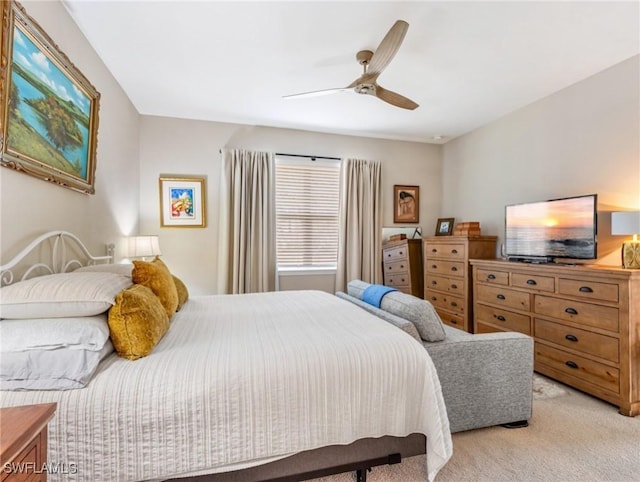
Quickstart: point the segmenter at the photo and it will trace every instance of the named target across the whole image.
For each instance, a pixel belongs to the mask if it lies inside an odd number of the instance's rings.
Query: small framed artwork
[[[419,223],[419,186],[394,185],[394,223]]]
[[[447,236],[452,235],[454,224],[454,218],[439,218],[437,222],[436,230],[435,235],[438,236]]]
[[[74,190],[90,194],[94,194],[99,103],[100,95],[87,79],[72,63],[40,26],[28,15],[23,7],[14,1],[2,1],[2,32],[0,58],[0,159],[1,165]]]
[[[204,177],[161,176],[159,180],[160,202],[160,215],[161,227],[206,227],[205,202],[205,181]]]

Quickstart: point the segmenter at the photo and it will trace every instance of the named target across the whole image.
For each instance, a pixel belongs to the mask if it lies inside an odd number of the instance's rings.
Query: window
[[[340,162],[304,161],[291,161],[278,157],[276,161],[276,215],[277,261],[278,269],[313,268],[336,268],[339,225],[339,198]]]

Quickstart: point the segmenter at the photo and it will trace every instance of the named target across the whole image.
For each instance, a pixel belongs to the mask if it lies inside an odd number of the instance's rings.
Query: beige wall
[[[183,278],[194,294],[217,293],[216,275],[218,240],[218,188],[221,168],[219,149],[226,147],[339,157],[353,157],[383,161],[383,222],[385,226],[393,226],[392,197],[394,184],[413,184],[421,186],[420,213],[421,225],[432,229],[440,211],[441,147],[437,145],[325,134],[294,130],[158,117],[142,116],[141,121],[140,158],[141,162],[140,205],[140,233],[159,234],[163,256],[170,268]],[[207,177],[207,229],[159,228],[158,178],[160,174],[201,175]],[[299,286],[334,291],[334,277],[320,276],[310,277],[296,276],[281,280],[281,290]]]
[[[138,220],[139,188],[138,161],[138,132],[139,116],[133,106],[63,7],[60,2],[28,2],[23,4],[27,11],[96,88],[101,94],[97,154],[95,195],[82,194],[6,168],[0,168],[0,244],[1,262],[5,262],[22,248],[26,242],[46,231],[61,229],[76,233],[96,254],[105,254],[105,244],[118,241],[119,237],[136,229]]]
[[[575,195],[597,193],[599,197],[598,247],[600,264],[620,265],[619,249],[624,238],[610,236],[610,212],[621,209],[640,209],[640,56],[628,60],[528,106],[446,144],[443,153],[443,186],[442,216],[455,217],[457,221],[480,221],[483,234],[503,236],[505,205]]]

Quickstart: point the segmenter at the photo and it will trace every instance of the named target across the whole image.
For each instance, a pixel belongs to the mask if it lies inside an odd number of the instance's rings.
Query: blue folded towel
[[[366,288],[363,292],[361,300],[378,308],[379,308],[383,297],[388,293],[394,291],[398,289],[390,287],[376,284],[372,284]]]

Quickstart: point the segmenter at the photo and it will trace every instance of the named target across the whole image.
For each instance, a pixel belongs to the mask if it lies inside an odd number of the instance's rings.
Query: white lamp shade
[[[613,212],[611,216],[611,235],[633,235],[640,234],[640,211],[629,211],[625,212]]]
[[[155,256],[161,254],[158,236],[133,236],[128,239],[129,244],[128,255],[130,258]]]

